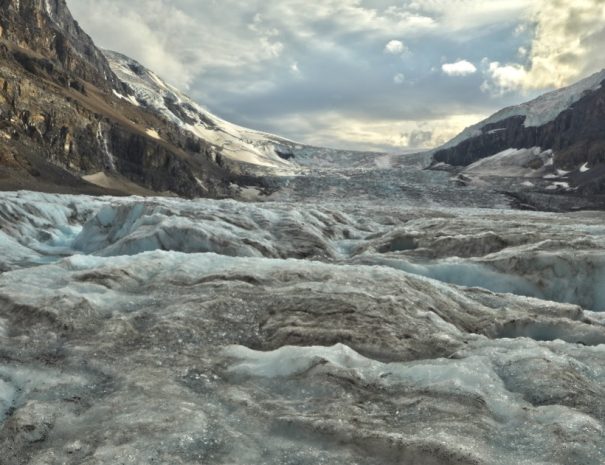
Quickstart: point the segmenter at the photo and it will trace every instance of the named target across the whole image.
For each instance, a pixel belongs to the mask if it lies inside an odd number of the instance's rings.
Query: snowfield
[[[539,147],[535,147],[530,149],[509,149],[497,154],[481,159],[462,170],[465,174],[474,175],[490,176],[511,177],[531,177],[546,176],[554,174],[553,157],[554,155],[551,149],[544,151]]]
[[[92,198],[19,192],[0,194],[0,433],[1,463],[58,465],[147,464],[391,464],[478,465],[601,464],[605,459],[605,316],[605,244],[605,221],[602,212],[559,214],[464,208],[445,209],[359,201],[247,203],[159,198]]]

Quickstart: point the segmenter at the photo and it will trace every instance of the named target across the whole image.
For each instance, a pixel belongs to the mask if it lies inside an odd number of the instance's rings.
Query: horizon
[[[410,153],[440,146],[463,130],[503,108],[530,100],[548,91],[568,85],[603,69],[605,63],[599,62],[599,45],[605,35],[605,4],[600,0],[582,0],[568,6],[542,0],[489,1],[463,0],[448,2],[442,0],[420,1],[350,0],[323,2],[310,9],[298,0],[239,2],[203,2],[203,8],[188,0],[136,0],[126,3],[115,0],[67,0],[75,18],[99,46],[119,52],[137,60],[221,118],[236,124],[277,135],[305,144],[350,150]]]

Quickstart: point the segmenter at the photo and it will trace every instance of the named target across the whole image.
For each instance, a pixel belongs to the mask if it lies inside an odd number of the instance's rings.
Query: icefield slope
[[[243,203],[228,201],[59,196],[21,192],[0,194],[0,438],[1,462],[13,465],[190,464],[225,464],[492,465],[601,464],[605,459],[605,297],[605,221],[602,213],[553,214],[500,210],[424,208],[356,203]]]

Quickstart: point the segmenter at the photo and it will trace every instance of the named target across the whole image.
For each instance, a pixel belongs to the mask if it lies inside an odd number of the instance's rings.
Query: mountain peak
[[[17,48],[21,52],[31,52],[37,56],[46,58],[74,77],[81,79],[107,91],[116,85],[117,81],[103,55],[97,48],[90,37],[82,30],[72,16],[64,0],[0,0],[0,39],[13,49]]]

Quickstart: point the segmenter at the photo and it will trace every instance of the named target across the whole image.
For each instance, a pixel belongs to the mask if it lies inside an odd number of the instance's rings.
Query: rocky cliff
[[[17,55],[17,59],[27,66],[33,67],[40,66],[52,67],[69,75],[91,83],[107,91],[119,84],[102,53],[94,44],[92,40],[79,26],[70,13],[64,0],[0,0],[0,37],[16,46],[37,54],[38,64],[29,56]]]
[[[191,197],[198,196],[222,197],[233,194],[231,184],[239,178],[232,170],[222,166],[220,153],[215,152],[207,141],[192,136],[153,111],[132,103],[120,97],[129,93],[128,86],[120,81],[112,71],[105,57],[73,19],[63,0],[0,0],[0,188],[96,193],[161,193]]]
[[[573,86],[547,95],[521,106],[504,110],[474,127],[467,130],[453,141],[435,152],[433,158],[436,163],[444,163],[455,166],[468,166],[478,161],[504,152],[511,149],[525,149],[538,148],[543,151],[552,151],[555,172],[561,173],[561,181],[570,184],[570,189],[577,193],[588,195],[601,194],[605,192],[605,71]]]

